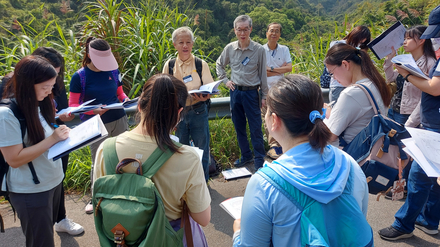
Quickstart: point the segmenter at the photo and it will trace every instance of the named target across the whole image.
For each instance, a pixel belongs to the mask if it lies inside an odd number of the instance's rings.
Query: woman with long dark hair
[[[368,190],[365,176],[356,162],[349,155],[335,147],[327,144],[332,134],[324,122],[325,111],[322,107],[324,102],[320,87],[307,77],[300,75],[288,75],[271,87],[267,96],[267,110],[265,118],[268,131],[281,145],[285,153],[276,160],[261,169],[249,180],[244,197],[241,219],[234,222],[233,246],[373,246],[373,233],[366,219],[368,201]]]
[[[69,128],[64,125],[54,128],[55,115],[52,91],[58,74],[53,66],[45,58],[30,55],[23,58],[17,63],[11,82],[10,91],[4,95],[14,95],[14,101],[24,117],[26,124],[26,134],[23,141],[19,121],[8,107],[0,107],[0,150],[10,167],[6,177],[6,184],[2,185],[2,190],[8,189],[11,203],[14,207],[21,222],[21,226],[26,239],[26,246],[54,246],[53,231],[53,225],[56,221],[59,206],[63,176],[61,160],[54,161],[47,156],[48,150],[54,144],[67,138],[69,134]],[[29,162],[33,164],[39,183],[35,182],[28,164]]]
[[[346,143],[350,143],[353,139],[362,129],[366,127],[374,115],[374,111],[369,100],[362,89],[351,85],[357,84],[361,84],[367,87],[372,93],[382,114],[386,112],[391,99],[389,91],[384,78],[381,75],[372,62],[368,54],[361,50],[346,44],[335,44],[328,52],[324,61],[331,76],[338,80],[344,86],[348,88],[342,91],[337,103],[332,108],[328,108],[328,113],[329,117],[327,125],[333,134],[330,140],[333,144],[337,145],[336,141],[338,137],[343,138]]]
[[[205,226],[209,223],[211,216],[210,195],[205,180],[204,172],[198,155],[191,147],[184,145],[180,148],[172,141],[170,134],[182,118],[182,114],[188,95],[187,89],[184,83],[173,76],[165,74],[159,74],[151,77],[145,84],[138,105],[139,114],[141,119],[139,125],[129,132],[125,132],[116,137],[116,149],[119,160],[131,157],[138,157],[141,162],[145,162],[157,147],[164,151],[166,147],[174,153],[155,174],[152,179],[161,196],[164,203],[165,213],[173,228],[177,231],[180,227],[180,219],[182,217],[183,205],[181,198],[186,201],[193,221],[191,226],[200,228],[191,231],[202,234],[194,236],[194,246],[207,246],[203,231],[198,224]],[[103,144],[98,148],[94,174],[95,179],[106,175],[103,151]],[[134,170],[124,172],[136,172]]]

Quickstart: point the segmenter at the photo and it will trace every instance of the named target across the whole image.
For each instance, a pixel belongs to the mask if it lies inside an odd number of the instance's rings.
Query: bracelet
[[[408,75],[404,78],[406,82],[407,80],[408,82],[408,77],[412,75],[410,72],[409,74],[406,74]]]

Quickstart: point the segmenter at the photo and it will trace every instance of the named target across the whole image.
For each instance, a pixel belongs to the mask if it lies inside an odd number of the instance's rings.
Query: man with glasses
[[[263,47],[266,52],[266,58],[267,64],[266,68],[267,74],[267,84],[269,89],[273,85],[280,79],[284,76],[284,73],[288,73],[292,71],[292,63],[289,48],[286,46],[278,44],[281,35],[282,27],[280,23],[273,22],[268,25],[266,35],[268,41]],[[276,159],[283,153],[282,148],[278,142],[274,138],[270,136],[266,126],[265,127],[266,135],[270,148],[267,154],[271,159]],[[264,106],[262,109],[262,118],[263,120],[267,109]]]
[[[232,119],[236,131],[238,142],[241,152],[241,158],[234,162],[234,166],[239,167],[243,166],[254,161],[255,171],[263,166],[265,153],[263,136],[261,128],[262,123],[260,106],[259,103],[260,89],[262,97],[261,103],[263,107],[266,105],[266,95],[268,90],[267,83],[266,60],[266,53],[263,47],[250,39],[250,34],[252,30],[252,19],[246,15],[240,15],[234,21],[234,28],[236,36],[238,40],[227,45],[216,62],[216,69],[219,79],[227,78],[225,67],[229,64],[231,68],[231,77],[225,84],[230,90],[230,100]],[[248,120],[252,145],[254,150],[255,162],[247,139],[246,124]]]

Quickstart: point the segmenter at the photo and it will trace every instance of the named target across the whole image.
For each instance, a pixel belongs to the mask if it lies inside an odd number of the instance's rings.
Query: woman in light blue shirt
[[[373,246],[373,237],[371,228],[365,218],[368,204],[368,190],[365,176],[356,162],[348,155],[336,148],[327,144],[331,133],[324,123],[325,113],[322,94],[318,85],[305,76],[299,75],[288,75],[276,83],[269,91],[267,99],[267,110],[265,118],[268,130],[286,151],[281,157],[259,170],[250,180],[245,193],[241,219],[234,222],[233,246]]]

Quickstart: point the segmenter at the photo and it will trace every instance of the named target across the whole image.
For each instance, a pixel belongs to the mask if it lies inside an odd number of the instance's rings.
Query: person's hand
[[[123,103],[129,101],[130,99],[128,97],[124,99]]]
[[[395,55],[396,57],[396,49],[395,51],[394,46],[391,47],[392,51],[389,55],[388,53],[387,57],[388,59],[393,58]]]
[[[226,84],[226,88],[227,86],[230,90],[234,91],[235,89],[235,83],[231,81],[228,81]]]
[[[284,62],[281,67],[283,67],[287,65],[289,63],[285,62]]]
[[[205,101],[211,98],[211,95],[209,94],[202,94],[194,93],[196,94],[191,94],[193,98],[199,101]]]
[[[58,142],[67,139],[69,136],[70,128],[69,128],[65,125],[61,125],[57,128],[56,128],[51,136],[53,138]]]
[[[241,229],[241,219],[236,219],[233,224],[233,232],[235,232]]]
[[[101,108],[94,109],[93,112],[95,114],[103,115],[105,112],[109,110],[110,109],[104,109],[100,107]],[[102,107],[106,106],[107,105],[103,105]]]
[[[262,108],[265,108],[266,106],[266,99],[262,99],[261,104],[262,102]]]
[[[67,122],[73,120],[75,117],[75,115],[70,113],[66,113],[68,112],[64,113],[60,115],[59,114],[59,119],[64,122]]]
[[[398,73],[404,77],[405,79],[406,77],[409,73],[408,71],[404,69],[399,66],[395,66],[397,71],[398,71]]]
[[[328,104],[324,103],[323,109],[324,107],[326,110],[326,116],[324,116],[328,119],[329,118],[331,114],[332,106]]]
[[[437,182],[440,186],[440,177],[437,178]]]

